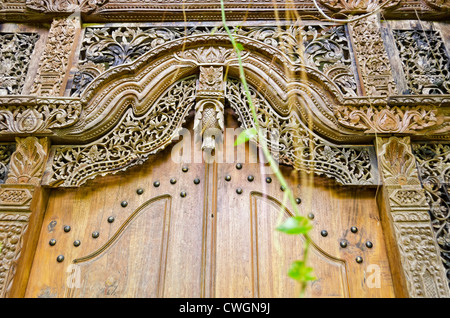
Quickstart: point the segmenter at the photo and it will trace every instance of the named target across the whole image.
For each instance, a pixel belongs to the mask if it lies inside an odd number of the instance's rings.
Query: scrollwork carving
[[[71,99],[39,99],[31,101],[31,103],[26,100],[17,100],[14,102],[2,105],[0,103],[0,134],[19,133],[17,134],[34,133],[51,133],[53,129],[58,129],[67,127],[76,122],[79,118],[82,108],[80,101]]]
[[[393,30],[395,41],[399,52],[409,91],[408,94],[450,94],[450,60],[441,37],[438,31],[408,30]]]
[[[260,128],[268,132],[275,131],[279,136],[275,143],[269,139],[265,141],[276,159],[281,163],[291,166],[297,169],[333,178],[340,184],[371,184],[375,183],[368,149],[363,147],[339,147],[329,143],[319,137],[305,127],[294,111],[287,118],[276,113],[259,93],[251,88],[251,93],[258,117]],[[227,80],[226,98],[238,115],[244,129],[255,127],[248,103],[241,82],[234,80]]]
[[[65,79],[69,59],[72,52],[76,31],[79,26],[79,20],[76,18],[58,18],[53,21],[49,33],[48,39],[43,53],[40,62],[37,76],[30,93],[40,96],[59,96],[62,88],[64,77]]]
[[[44,13],[70,13],[78,11],[85,13],[91,13],[108,2],[108,0],[26,0],[26,5],[27,9],[28,9]]]
[[[390,64],[386,52],[381,35],[379,22],[375,14],[365,19],[363,19],[351,24],[355,55],[359,66],[366,93],[367,96],[388,95],[392,95],[396,93],[396,87],[392,76]]]

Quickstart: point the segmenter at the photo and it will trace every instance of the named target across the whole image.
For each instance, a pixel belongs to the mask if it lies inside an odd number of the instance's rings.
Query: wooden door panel
[[[141,165],[119,173],[91,180],[87,185],[76,189],[54,189],[51,193],[26,293],[27,297],[267,297],[298,297],[298,284],[286,275],[291,263],[302,256],[303,240],[298,236],[291,236],[275,231],[276,226],[295,211],[288,201],[282,211],[284,193],[275,177],[268,183],[261,164],[255,164],[257,156],[248,150],[242,169],[237,169],[235,163],[175,163],[171,157],[171,147]],[[310,234],[313,244],[308,260],[318,279],[308,286],[307,297],[393,297],[392,279],[373,189],[342,187],[325,178],[299,174],[288,167],[281,167],[295,196],[303,200],[298,206],[301,215],[314,214],[313,229]],[[69,288],[68,283],[73,277],[72,264],[80,265],[81,283],[79,288]],[[380,287],[369,286],[371,264],[376,266],[380,280]],[[58,255],[64,255],[64,262],[56,262]],[[341,240],[346,240],[347,248],[340,247]],[[374,246],[370,249],[364,244],[370,240]],[[100,233],[98,238],[91,237],[94,230]],[[359,228],[355,234],[349,230],[352,226]],[[57,239],[54,246],[49,245],[49,239]],[[72,226],[69,232],[64,231],[65,224]],[[78,248],[72,243],[76,240],[82,241]],[[363,257],[362,264],[355,261],[357,256]],[[321,236],[321,230],[327,230],[328,236]],[[114,216],[114,223],[107,222],[110,216]],[[137,189],[144,189],[142,194],[137,194]],[[192,181],[197,178],[201,181],[197,184]],[[249,182],[248,175],[254,176]],[[180,195],[183,190],[187,196]]]
[[[150,200],[136,210],[104,246],[90,255],[74,260],[72,283],[74,288],[68,287],[69,297],[115,297],[119,296],[126,297],[162,297],[164,288],[164,276],[166,268],[166,257],[169,238],[169,228],[171,217],[171,196],[163,195]],[[142,240],[151,232],[151,239],[142,244]],[[79,287],[74,285],[80,283]]]

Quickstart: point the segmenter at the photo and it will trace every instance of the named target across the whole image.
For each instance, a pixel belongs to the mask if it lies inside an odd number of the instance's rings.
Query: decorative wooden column
[[[41,226],[47,196],[39,184],[44,170],[49,148],[48,138],[24,137],[26,138],[16,138],[17,145],[16,150],[11,156],[8,176],[4,184],[0,185],[0,243],[1,247],[0,258],[0,298],[7,297],[22,297],[27,283],[29,272]]]
[[[433,230],[430,223],[429,208],[424,191],[419,180],[415,159],[412,151],[409,137],[376,137],[376,143],[379,169],[383,180],[382,190],[379,194],[378,198],[381,209],[381,216],[386,235],[386,240],[388,245],[390,262],[394,279],[394,287],[398,297],[450,297],[450,294],[443,265],[440,259],[439,250],[433,234]]]

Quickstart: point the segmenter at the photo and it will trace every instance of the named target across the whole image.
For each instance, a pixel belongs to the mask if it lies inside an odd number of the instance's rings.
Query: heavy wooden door
[[[25,297],[298,297],[300,288],[287,274],[290,264],[302,256],[303,239],[299,236],[291,236],[275,231],[276,226],[293,212],[292,206],[282,207],[284,193],[275,177],[262,173],[263,166],[255,161],[256,154],[249,151],[241,167],[233,163],[177,163],[173,161],[172,148],[167,148],[142,165],[117,174],[98,178],[77,189],[54,189],[51,193]],[[296,196],[302,200],[298,207],[302,214],[311,218],[314,226],[311,235],[313,243],[308,261],[318,279],[308,286],[307,297],[394,297],[386,249],[373,189],[342,187],[327,179],[301,175],[284,166],[283,171]],[[237,126],[230,116],[227,121],[227,126]],[[363,259],[361,263],[356,261],[357,256]]]

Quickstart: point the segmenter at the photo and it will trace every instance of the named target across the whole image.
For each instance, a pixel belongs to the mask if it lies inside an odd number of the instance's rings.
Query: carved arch
[[[176,138],[188,113],[196,103],[197,76],[190,76],[171,85],[145,113],[137,116],[131,104],[117,124],[106,134],[86,145],[54,146],[50,158],[50,166],[44,178],[44,185],[69,187],[80,186],[88,180],[99,176],[125,170],[134,165],[143,163],[152,155],[165,148]],[[266,142],[282,164],[291,165],[296,169],[331,177],[341,184],[376,184],[376,179],[371,162],[370,147],[337,146],[318,136],[302,123],[297,112],[293,111],[284,115],[277,112],[264,96],[251,86],[260,119],[265,124],[261,127],[270,130],[274,128],[279,134],[280,142],[275,144],[268,138]],[[243,128],[250,128],[252,124],[249,107],[244,97],[240,82],[231,78],[226,81],[226,91],[225,96],[231,106],[237,113]]]
[[[238,64],[230,46],[228,34],[196,34],[167,42],[152,49],[135,61],[110,68],[99,75],[82,91],[80,98],[85,107],[79,121],[70,127],[58,130],[57,135],[67,141],[74,140],[85,142],[95,140],[113,127],[124,113],[127,107],[131,105],[136,115],[144,114],[162,93],[166,89],[175,82],[187,76],[199,73],[199,65],[213,64],[226,66],[229,76],[239,77]],[[243,60],[248,82],[254,86],[265,96],[276,111],[286,116],[293,108],[298,111],[303,122],[313,123],[313,130],[329,140],[339,143],[368,142],[372,139],[361,131],[357,132],[342,125],[334,115],[338,105],[345,103],[348,98],[337,85],[338,79],[334,76],[339,76],[339,62],[334,68],[330,67],[326,70],[319,70],[299,60],[294,60],[285,52],[264,42],[245,36],[237,36],[237,40],[245,47]]]

